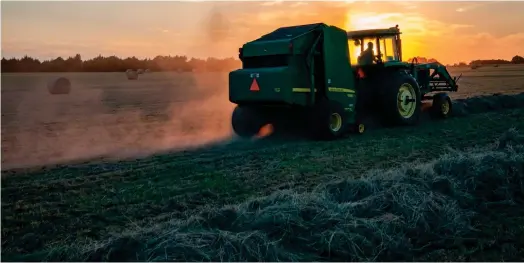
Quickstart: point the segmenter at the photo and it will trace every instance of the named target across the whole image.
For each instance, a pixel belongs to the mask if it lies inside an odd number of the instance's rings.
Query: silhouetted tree
[[[2,57],[1,66],[2,72],[122,72],[128,69],[149,69],[152,71],[176,71],[181,72],[204,71],[213,71],[217,72],[222,71],[227,72],[238,68],[242,65],[238,59],[230,58],[223,59],[211,58],[204,59],[193,58],[189,59],[185,56],[157,56],[152,59],[139,59],[135,57],[130,57],[123,59],[114,56],[104,57],[100,55],[94,58],[83,61],[80,54],[77,54],[73,57],[69,57],[65,59],[61,57],[51,60],[40,61],[37,59],[32,58],[27,55],[19,59],[15,58],[6,59]]]
[[[499,59],[494,59],[490,60],[474,60],[469,63],[469,65],[493,65],[506,64],[510,64],[511,62],[507,60]]]
[[[517,55],[513,57],[511,61],[511,63],[518,64],[524,64],[524,58],[520,56]]]

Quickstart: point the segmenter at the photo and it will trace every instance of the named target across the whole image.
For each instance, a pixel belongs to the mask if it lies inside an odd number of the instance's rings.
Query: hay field
[[[128,81],[124,73],[38,73],[36,74],[2,74],[2,169],[47,164],[87,158],[133,156],[147,154],[162,150],[201,145],[223,139],[231,135],[228,119],[233,106],[229,103],[226,91],[227,85],[227,74],[212,73],[199,75],[180,73],[154,73],[141,75],[138,81]],[[46,89],[47,81],[58,76],[65,76],[72,81],[72,92],[67,95],[50,95]]]
[[[449,67],[448,70],[454,77],[463,74],[461,79],[459,81],[459,91],[453,95],[456,98],[464,98],[473,95],[489,95],[495,93],[503,93],[508,94],[519,93],[523,91],[524,87],[523,75],[524,75],[524,65],[502,65],[495,67],[492,65],[487,65],[473,70],[468,67]]]
[[[227,74],[198,74],[156,73],[142,76],[139,81],[128,81],[123,73],[87,74],[67,74],[74,86],[71,95],[56,97],[46,96],[44,84],[50,74],[2,75],[2,169],[101,157],[96,161],[38,169],[13,169],[2,172],[2,260],[108,260],[112,261],[149,260],[163,261],[314,260],[477,260],[518,260],[524,257],[523,200],[524,168],[522,131],[524,127],[524,95],[518,95],[518,107],[476,113],[443,121],[423,123],[420,127],[372,130],[366,135],[333,142],[283,141],[237,141],[231,138],[229,115],[233,106],[227,102]],[[501,67],[491,69],[449,69],[464,74],[457,98],[483,94],[524,92],[524,70],[500,78]],[[156,151],[157,155],[118,161],[110,158],[146,155]],[[4,103],[7,97],[20,99]],[[170,149],[176,149],[170,153],[160,153]]]

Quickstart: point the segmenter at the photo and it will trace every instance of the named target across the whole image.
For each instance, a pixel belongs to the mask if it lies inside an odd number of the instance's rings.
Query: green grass
[[[371,169],[395,168],[406,162],[426,162],[436,158],[452,149],[463,150],[495,142],[500,134],[510,128],[524,129],[524,109],[518,109],[499,112],[487,113],[423,124],[415,129],[410,127],[371,131],[365,135],[332,142],[306,142],[298,141],[286,143],[262,141],[254,142],[239,142],[226,146],[155,156],[143,159],[117,162],[109,164],[96,164],[69,166],[28,173],[6,172],[2,175],[2,254],[4,261],[25,254],[37,256],[44,251],[63,248],[72,243],[104,241],[115,234],[168,222],[173,219],[182,219],[209,208],[242,202],[253,197],[266,196],[277,190],[291,189],[299,193],[313,190],[319,184],[331,182],[335,180],[359,177]],[[522,221],[522,214],[511,216],[506,217],[517,223]]]

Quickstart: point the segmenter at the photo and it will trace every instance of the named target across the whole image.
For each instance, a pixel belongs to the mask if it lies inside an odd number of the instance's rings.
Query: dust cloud
[[[225,15],[218,9],[215,6],[211,11],[210,15],[206,20],[206,25],[207,27],[205,31],[209,41],[214,44],[221,42],[225,40],[229,37],[230,24]]]
[[[71,93],[66,95],[50,95],[45,87],[46,82],[53,74],[2,74],[2,170],[70,162],[95,158],[115,159],[134,157],[141,157],[155,153],[188,149],[205,145],[230,141],[232,137],[230,118],[234,105],[229,102],[227,88],[227,73],[166,73],[142,74],[139,80],[127,80],[125,73],[58,73],[54,74],[70,78],[72,85]]]

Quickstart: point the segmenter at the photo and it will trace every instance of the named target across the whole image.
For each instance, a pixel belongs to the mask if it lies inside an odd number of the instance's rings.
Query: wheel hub
[[[450,107],[449,102],[446,100],[443,104],[442,102],[441,109],[442,113],[445,114],[445,115],[449,113]]]
[[[342,126],[342,118],[340,114],[336,113],[332,113],[330,117],[330,129],[334,132],[336,132],[340,130]]]
[[[364,133],[365,129],[365,128],[364,124],[359,124],[358,127],[358,131],[360,134]]]
[[[400,114],[403,118],[409,118],[414,114],[416,107],[416,93],[412,85],[405,83],[400,88],[398,94],[398,102],[397,104],[398,110]]]

